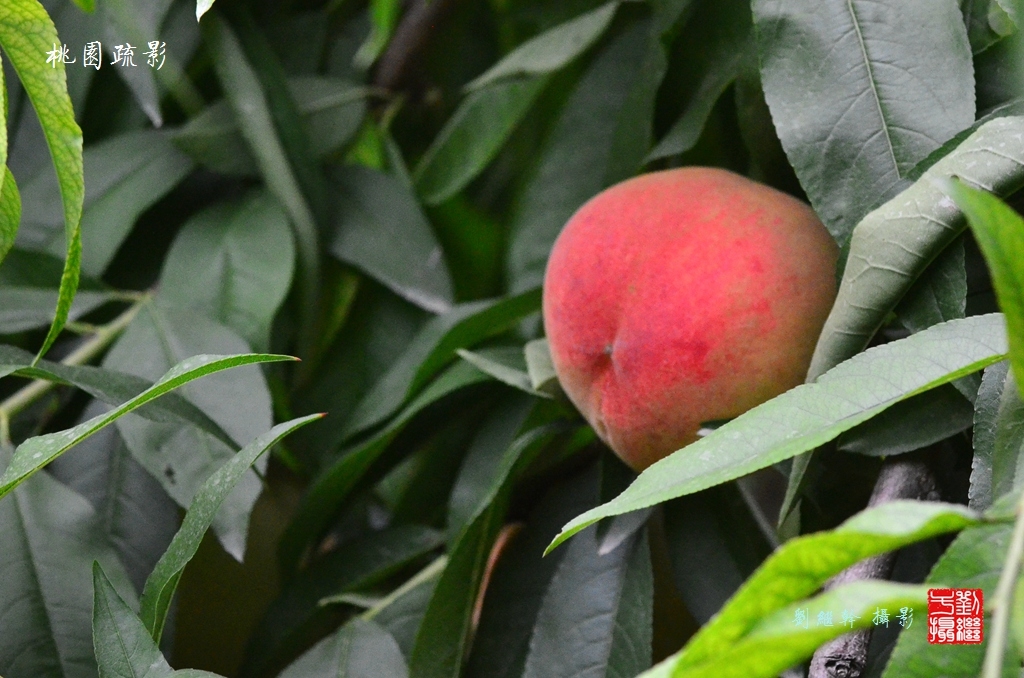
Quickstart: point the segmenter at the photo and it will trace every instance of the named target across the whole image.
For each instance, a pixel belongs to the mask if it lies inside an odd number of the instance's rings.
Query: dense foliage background
[[[146,676],[513,678],[800,675],[815,649],[853,627],[868,628],[878,609],[917,611],[913,625],[874,629],[864,671],[871,676],[1018,676],[1024,647],[1024,520],[1020,520],[1024,405],[1016,378],[1024,369],[1024,223],[1006,203],[1024,183],[1024,9],[1017,0],[409,0],[46,0],[0,0],[4,93],[0,131],[0,376],[0,570],[0,673],[7,678]],[[570,214],[603,188],[641,172],[685,165],[722,166],[808,200],[843,249],[840,294],[818,345],[808,383],[726,424],[637,477],[604,448],[558,389],[539,318],[543,270],[552,242]],[[928,646],[925,589],[937,585],[983,588],[987,615],[983,645]],[[825,583],[858,560],[899,549],[891,579]],[[931,477],[928,493],[870,500],[879,474],[904,482],[911,465]],[[833,627],[793,624],[800,610],[836,609]],[[87,43],[102,42],[102,67],[86,67]],[[838,624],[839,609],[856,617],[850,628]]]

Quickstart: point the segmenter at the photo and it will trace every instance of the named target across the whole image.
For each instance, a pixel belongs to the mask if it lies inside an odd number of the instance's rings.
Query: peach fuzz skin
[[[701,422],[731,418],[803,382],[818,335],[835,299],[837,246],[811,209],[795,198],[725,170],[691,167],[646,174],[613,186],[590,200],[569,220],[554,245],[545,274],[542,314],[554,364],[562,388],[603,440],[631,467],[638,471],[696,440]]]

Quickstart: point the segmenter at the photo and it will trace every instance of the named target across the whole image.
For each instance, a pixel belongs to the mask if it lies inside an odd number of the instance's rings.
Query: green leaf
[[[515,296],[457,305],[452,310],[429,321],[401,356],[394,361],[388,371],[374,386],[354,410],[345,426],[346,437],[350,437],[382,422],[390,416],[456,356],[456,349],[469,347],[487,338],[504,332],[540,308],[540,290],[534,289]]]
[[[749,510],[736,483],[728,483],[674,500],[663,505],[667,547],[674,582],[687,609],[698,623],[704,624],[716,614],[724,604],[773,550],[774,545],[766,539]]]
[[[621,592],[618,603],[606,674],[607,678],[632,678],[651,666],[652,660],[654,589],[654,579],[647,530],[643,530],[638,538],[626,563]]]
[[[224,356],[198,355],[182,361],[170,369],[148,389],[117,408],[70,429],[31,438],[17,447],[11,463],[0,478],[0,499],[37,471],[75,445],[124,415],[181,386],[201,377],[227,369],[244,365],[290,360],[287,356],[259,354]]]
[[[292,521],[281,540],[282,569],[286,574],[294,571],[305,549],[320,537],[356,488],[364,484],[374,465],[409,421],[426,407],[458,390],[486,381],[488,377],[468,364],[459,362],[449,368],[398,413],[385,428],[366,441],[341,452],[311,484]]]
[[[146,579],[169,544],[180,524],[180,509],[143,467],[134,460],[115,427],[108,427],[76,446],[74,454],[63,455],[46,468],[50,474],[86,499],[95,510],[106,541],[113,546],[129,577],[135,591],[141,593]],[[85,421],[106,411],[110,408],[94,400],[85,409],[78,421]]]
[[[537,391],[555,395],[561,392],[561,387],[553,363],[547,338],[542,338],[528,342],[524,347],[524,355],[532,387]]]
[[[212,53],[216,73],[248,146],[270,191],[280,200],[291,221],[295,234],[300,263],[300,290],[303,300],[303,344],[309,346],[312,319],[317,300],[320,274],[318,232],[314,214],[302,190],[274,122],[267,98],[256,72],[248,62],[237,37],[227,23],[214,15],[204,23],[205,36]]]
[[[967,285],[964,244],[962,236],[944,249],[920,276],[894,310],[899,323],[911,332],[918,332],[933,325],[965,316],[966,307]]]
[[[345,542],[337,549],[317,559],[284,587],[280,595],[268,608],[263,618],[250,636],[246,658],[239,675],[260,675],[279,669],[308,646],[312,634],[323,634],[332,620],[338,621],[338,612],[320,604],[324,598],[348,592],[359,591],[377,585],[437,548],[443,541],[443,535],[438,531],[418,525],[400,525]]]
[[[452,197],[464,188],[492,161],[549,81],[545,76],[503,80],[470,92],[435,138],[415,169],[413,176],[417,190],[426,204],[437,205]]]
[[[43,56],[61,42],[47,13],[38,0],[6,0],[0,19],[0,42],[35,109],[54,163],[63,206],[67,254],[54,321],[39,351],[40,357],[47,352],[63,328],[78,285],[82,252],[81,237],[81,221],[84,196],[84,175],[82,149],[82,133],[76,122],[67,88],[64,63],[47,63]]]
[[[402,3],[398,0],[370,0],[369,12],[371,21],[371,31],[353,58],[353,65],[362,70],[368,70],[383,52],[391,38],[398,23],[402,8]]]
[[[58,291],[24,287],[0,287],[0,334],[12,334],[24,331],[48,326],[53,320],[53,308],[58,298]],[[76,320],[109,302],[116,297],[112,292],[83,291],[77,294],[68,315],[68,321]]]
[[[122,596],[133,602],[134,591],[101,526],[102,519],[85,500],[47,474],[39,474],[18,487],[11,495],[0,499],[0,527],[4,544],[0,551],[0,607],[8,620],[0,637],[0,673],[11,678],[22,676],[57,676],[69,678],[86,678],[97,676],[91,631],[92,621],[91,567],[98,560],[114,581]],[[5,460],[8,452],[0,452]]]
[[[647,157],[648,162],[686,152],[696,144],[715,105],[725,91],[753,56],[752,25],[748,2],[730,0],[697,5],[687,25],[680,43],[689,46],[687,60],[698,80],[686,103],[680,116]]]
[[[515,347],[484,348],[474,352],[463,349],[458,349],[457,353],[462,359],[499,381],[531,395],[550,399],[552,395],[534,389],[531,378],[527,371],[522,349]]]
[[[984,448],[975,465],[975,471],[983,464],[987,470],[989,502],[980,505],[986,508],[993,498],[998,498],[1019,487],[1024,480],[1024,475],[1021,471],[1022,456],[1024,456],[1024,401],[1021,397],[1015,374],[1004,369],[998,370],[993,365],[991,377],[996,378],[1001,374],[1005,377],[988,389],[992,393],[985,398],[994,402],[979,405],[982,429],[977,433],[976,450]],[[972,474],[972,496],[977,496],[979,479]],[[987,414],[984,409],[994,410]],[[984,421],[985,416],[992,418]]]
[[[393,636],[376,623],[357,617],[346,624],[336,633],[319,642],[280,674],[281,678],[377,678],[381,676],[392,678],[407,678],[408,670],[400,649]]]
[[[336,234],[330,247],[331,253],[340,260],[354,265],[379,281],[404,299],[436,314],[450,311],[454,300],[452,284],[445,262],[442,249],[418,203],[408,187],[390,175],[360,166],[350,166],[337,173]]]
[[[620,496],[570,522],[549,548],[553,548],[576,532],[604,517],[626,513],[734,479],[817,447],[901,401],[978,370],[1006,357],[1005,320],[995,314],[945,322],[902,340],[869,349],[823,375],[817,382],[801,385],[737,417],[696,442],[649,467]]]
[[[0,264],[4,261],[14,244],[21,218],[22,205],[17,185],[14,177],[9,168],[0,164],[3,171],[3,180],[0,184]],[[0,87],[4,86],[0,81]]]
[[[620,3],[614,0],[555,27],[522,44],[483,74],[467,85],[467,89],[477,89],[506,77],[524,74],[540,75],[550,73],[562,68],[584,52],[602,36],[609,26]]]
[[[816,212],[839,243],[845,245],[855,224],[878,200],[890,198],[901,188],[900,181],[922,159],[975,120],[974,81],[970,47],[956,0],[913,0],[883,6],[866,0],[795,1],[757,0],[752,4],[765,94],[780,140]]]
[[[175,148],[166,132],[154,130],[139,130],[116,135],[88,147],[84,154],[84,165],[89,181],[86,191],[82,224],[83,253],[82,270],[87,276],[101,276],[140,216],[167,194],[187,176],[193,167],[192,160]],[[19,242],[23,246],[61,256],[63,243],[57,187],[52,173],[43,169],[24,184],[25,209]]]
[[[266,433],[256,438],[206,480],[196,494],[186,514],[181,528],[147,580],[141,600],[141,619],[155,641],[160,641],[172,599],[185,566],[195,555],[204,536],[221,505],[252,465],[261,455],[294,430],[320,418],[323,415],[310,415],[277,425]]]
[[[982,588],[985,601],[991,601],[1003,566],[1012,528],[1007,524],[981,526],[963,531],[949,547],[933,568],[924,583],[939,587]],[[940,674],[952,678],[973,678],[979,674],[986,645],[934,645],[927,642],[927,619],[925,614],[915,615],[915,622],[901,634],[884,672],[884,678],[931,678]],[[984,623],[986,630],[991,628],[991,618],[987,614]],[[1019,674],[1019,661],[1015,673],[1007,675]]]
[[[652,106],[639,94],[649,94],[649,52],[653,31],[650,16],[632,16],[617,25],[590,61],[555,120],[522,192],[512,213],[506,277],[513,292],[540,286],[551,247],[565,223],[582,204],[606,187],[635,173],[647,152],[646,141],[629,141],[638,123],[649,126]]]
[[[228,434],[228,441],[193,426],[182,426],[177,422],[128,417],[117,420],[117,428],[135,457],[183,508],[188,508],[199,487],[214,470],[231,458],[240,445],[263,433],[272,425],[271,399],[264,375],[258,368],[248,368],[217,375],[192,386],[185,392],[185,397],[204,412]],[[200,314],[182,312],[159,300],[145,305],[105,358],[104,366],[122,370],[150,380],[186,356],[205,353],[245,353],[248,349],[247,343],[228,328]],[[230,496],[214,524],[215,531],[226,551],[240,561],[245,547],[250,511],[262,488],[255,473],[250,473],[239,488]],[[239,393],[247,394],[244,399],[237,398]]]
[[[940,178],[956,176],[1001,194],[1009,194],[1024,183],[1024,117],[1004,117],[988,121],[950,153],[930,167],[915,184],[865,217],[854,231],[846,266],[836,302],[824,326],[807,377],[812,380],[863,349],[891,311],[933,260],[964,231],[966,222],[961,213],[935,182]]]
[[[972,442],[974,452],[969,490],[969,506],[976,510],[986,510],[996,497],[992,487],[993,459],[1000,408],[1006,392],[1006,383],[1009,370],[1009,361],[1001,361],[988,367],[984,371],[975,404],[974,427]]]
[[[268,346],[271,324],[290,287],[294,268],[294,244],[286,215],[272,196],[259,192],[238,201],[222,201],[189,220],[178,235],[166,257],[161,278],[160,294],[162,299],[179,308],[197,311],[230,327],[245,339],[251,347],[261,351]]]
[[[600,539],[595,527],[583,532],[570,544],[549,585],[535,623],[524,671],[523,678],[567,678],[584,674],[589,667],[601,665],[609,661],[615,636],[618,609],[631,556],[637,546],[647,549],[646,540],[628,539],[610,552],[600,556]],[[644,634],[644,623],[631,631]]]
[[[475,503],[464,519],[456,513],[454,525],[462,527],[451,546],[448,563],[437,584],[418,633],[410,662],[411,678],[442,678],[459,676],[470,638],[473,615],[489,555],[503,525],[515,480],[546,446],[555,430],[550,427],[537,427],[519,436],[502,454],[497,464],[481,464],[480,455],[466,463],[478,467],[468,472],[487,472],[479,466],[490,466],[485,491],[470,500]],[[481,436],[491,437],[492,432],[481,431]],[[476,451],[487,453],[481,445]]]
[[[773,678],[794,665],[811,656],[818,647],[852,629],[870,627],[873,615],[878,609],[925,608],[927,601],[927,588],[919,585],[897,584],[885,581],[865,580],[844,585],[775,613],[760,623],[741,641],[730,645],[700,664],[682,663],[673,655],[640,678],[702,678]],[[857,618],[847,627],[837,623],[832,626],[812,626],[806,629],[793,623],[798,608],[815,617],[818,612],[841,610]]]
[[[120,596],[104,573],[102,567],[98,562],[93,562],[93,586],[94,594],[93,617],[93,644],[101,678],[137,677],[142,678],[161,678],[171,675],[173,671],[145,627],[133,611]]]
[[[962,0],[961,9],[973,52],[977,55],[1017,30],[1013,19],[1002,6],[1001,0]]]
[[[1011,208],[994,196],[959,183],[950,181],[945,185],[949,193],[966,215],[972,230],[989,266],[998,302],[1006,317],[1009,341],[1010,367],[1018,378],[1018,384],[1024,393],[1024,347],[1024,220]]]
[[[772,623],[788,613],[787,626],[794,628],[794,614],[786,607],[814,593],[831,577],[864,558],[883,553],[942,534],[957,531],[977,523],[979,515],[960,505],[900,500],[864,510],[833,530],[795,538],[781,545],[747,581],[714,618],[699,631],[679,653],[652,671],[652,676],[672,669],[675,676],[684,668],[695,670],[714,665],[720,668],[729,665],[717,663],[723,655],[740,656],[729,652],[730,648],[761,635],[769,635],[781,625]],[[862,582],[825,593],[849,600],[840,590],[854,590],[861,584],[873,585],[878,582]],[[821,643],[842,632],[836,627],[830,636],[810,646],[806,657]],[[801,656],[780,667],[774,675],[799,660]],[[825,633],[824,629],[816,628],[813,633]]]
[[[316,139],[316,145],[310,150],[315,158],[322,159],[342,149],[352,138],[358,130],[366,110],[367,89],[341,79],[316,76],[296,76],[288,79],[288,88],[297,106],[311,138]],[[220,101],[208,106],[170,135],[173,141],[197,161],[219,172],[229,174],[258,175],[259,169],[227,101]]]
[[[837,446],[840,451],[883,457],[914,451],[936,443],[963,431],[973,425],[974,407],[952,384],[946,384],[899,403],[877,416],[842,434],[837,441]]]

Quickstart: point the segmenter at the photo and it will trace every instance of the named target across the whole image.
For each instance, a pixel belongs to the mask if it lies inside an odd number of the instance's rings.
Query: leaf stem
[[[437,558],[420,571],[361,615],[364,620],[371,620],[384,609],[406,593],[439,574],[446,567],[448,558],[445,554]]]
[[[981,674],[981,678],[1000,678],[1006,644],[1014,585],[1019,574],[1024,553],[1024,494],[1023,492],[1015,508],[1016,519],[1004,566],[998,582],[992,606],[993,611],[992,626]]]
[[[150,298],[149,293],[138,296],[131,306],[110,322],[97,328],[94,335],[62,360],[61,365],[82,365],[90,361],[106,349],[133,320],[141,308]],[[0,403],[0,443],[10,446],[10,421],[14,416],[54,388],[58,383],[44,380],[35,380]]]

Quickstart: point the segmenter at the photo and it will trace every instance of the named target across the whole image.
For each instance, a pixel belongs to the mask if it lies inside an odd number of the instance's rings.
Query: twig
[[[868,505],[875,506],[902,499],[917,499],[934,500],[938,498],[937,482],[929,466],[917,455],[901,455],[887,460],[881,470]],[[869,628],[844,635],[818,648],[811,661],[808,678],[859,678],[865,666],[871,633]],[[845,583],[869,579],[886,579],[891,575],[895,559],[895,552],[890,552],[861,561],[832,578],[824,588],[828,590]]]
[[[131,306],[109,323],[97,328],[94,335],[60,362],[65,365],[82,365],[92,360],[110,345],[113,341],[131,322],[149,297],[145,295],[137,298]],[[10,420],[18,413],[57,386],[56,382],[41,380],[35,380],[0,403],[0,441],[5,445],[10,445]]]
[[[428,43],[438,24],[459,0],[412,0],[411,5],[402,18],[386,50],[379,60],[375,69],[373,82],[375,86],[391,91],[397,90],[405,81],[410,67]]]

